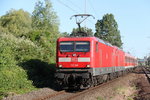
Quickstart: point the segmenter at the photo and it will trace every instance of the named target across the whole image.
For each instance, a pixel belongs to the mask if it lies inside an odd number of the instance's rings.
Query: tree
[[[106,16],[105,14],[101,20],[97,20],[97,23],[95,24],[96,32],[94,35],[95,36],[106,41],[107,41],[113,45],[115,45],[119,47],[121,47],[123,43],[122,43],[121,39],[120,32],[118,29],[118,25],[114,18],[114,15],[112,14],[106,14]]]
[[[58,20],[56,13],[53,11],[51,2],[49,1],[51,0],[44,0],[45,2],[45,4],[42,3],[44,2],[38,1],[36,4],[34,10],[32,14],[32,27],[35,29],[46,31],[50,32],[54,34],[55,33],[59,33],[58,30],[59,23]]]
[[[60,34],[62,35],[60,36],[70,36],[70,34],[66,32],[64,32]]]
[[[48,53],[51,58],[54,58],[55,56],[56,49],[55,51],[56,45],[56,40],[59,36],[60,35],[59,32],[59,23],[58,18],[56,14],[53,10],[52,5],[50,1],[51,0],[44,0],[44,2],[39,1],[35,3],[34,11],[32,13],[32,25],[33,31],[28,34],[28,37],[34,42],[38,45],[44,48],[45,52]]]
[[[93,34],[92,29],[85,27],[81,27],[81,31],[87,33],[88,36],[93,36]],[[70,35],[71,36],[75,35],[76,36],[77,35],[78,36],[82,34],[79,32],[79,28],[73,28],[73,29]]]
[[[150,55],[147,59],[147,65],[150,66]]]
[[[4,15],[0,18],[0,26],[9,32],[15,35],[16,36],[21,36],[27,34],[31,29],[31,18],[29,13],[21,9],[19,10],[15,10],[13,9],[9,11]]]

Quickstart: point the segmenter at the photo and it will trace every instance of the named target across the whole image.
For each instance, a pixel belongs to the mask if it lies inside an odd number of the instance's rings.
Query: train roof
[[[108,42],[103,40],[96,37],[95,37],[99,42],[107,45],[113,47],[113,45],[112,45]]]
[[[65,39],[70,38],[76,38],[80,39],[81,38],[81,39],[85,38],[90,39],[88,38],[93,39],[94,39],[100,42],[101,43],[102,43],[109,46],[113,47],[114,46],[110,44],[110,43],[98,38],[93,36],[92,38],[92,36],[90,37],[61,37],[61,39],[63,39],[67,38]]]
[[[70,38],[68,39],[72,38],[76,38],[80,39],[81,38],[81,39],[85,38],[90,39],[94,39],[101,43],[102,43],[108,46],[113,47],[117,49],[122,50],[122,49],[109,43],[109,42],[103,40],[93,36],[89,36],[91,37],[60,37],[59,40],[60,38],[62,39],[66,39]]]

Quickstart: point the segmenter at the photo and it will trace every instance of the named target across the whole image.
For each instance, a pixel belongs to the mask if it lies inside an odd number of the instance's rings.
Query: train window
[[[90,42],[86,41],[62,41],[64,42],[60,42],[60,51],[63,52],[89,52],[90,50]]]
[[[125,57],[125,62],[127,62],[127,57]]]
[[[74,42],[72,41],[63,41],[65,42],[60,42],[60,51],[63,52],[73,52],[74,50]]]
[[[76,41],[75,44],[75,52],[89,52],[90,50],[90,42],[86,41]]]
[[[98,52],[98,42],[96,42],[96,52]]]
[[[130,63],[131,61],[130,57],[125,57],[125,61],[126,63]]]

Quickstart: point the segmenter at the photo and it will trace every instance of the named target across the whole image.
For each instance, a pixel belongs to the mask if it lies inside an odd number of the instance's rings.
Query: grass
[[[131,94],[133,90],[134,92],[136,89],[135,85],[129,86],[129,87],[121,85],[119,86],[118,86],[114,88],[115,94],[122,96],[123,96],[127,99],[124,100],[135,100],[133,98],[137,95],[135,94]],[[131,92],[131,93],[128,92],[132,91]]]
[[[127,100],[135,100],[131,97],[127,97]]]
[[[104,98],[100,96],[99,97],[98,95],[97,100],[104,100]]]
[[[114,90],[114,92],[115,90],[117,94],[121,94],[124,95],[126,90],[126,88],[122,86],[117,86],[119,87],[115,87]]]

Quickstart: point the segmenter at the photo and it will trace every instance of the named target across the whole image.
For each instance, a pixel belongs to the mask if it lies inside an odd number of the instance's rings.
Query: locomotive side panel
[[[93,76],[94,76],[110,73],[115,72],[117,70],[116,67],[116,59],[114,59],[115,54],[114,50],[115,52],[115,49],[113,47],[100,42],[98,42],[99,46],[98,44],[98,52],[96,47],[97,43],[96,41],[95,43],[95,48],[96,48],[94,52],[93,50],[95,57],[95,66],[93,68]]]

